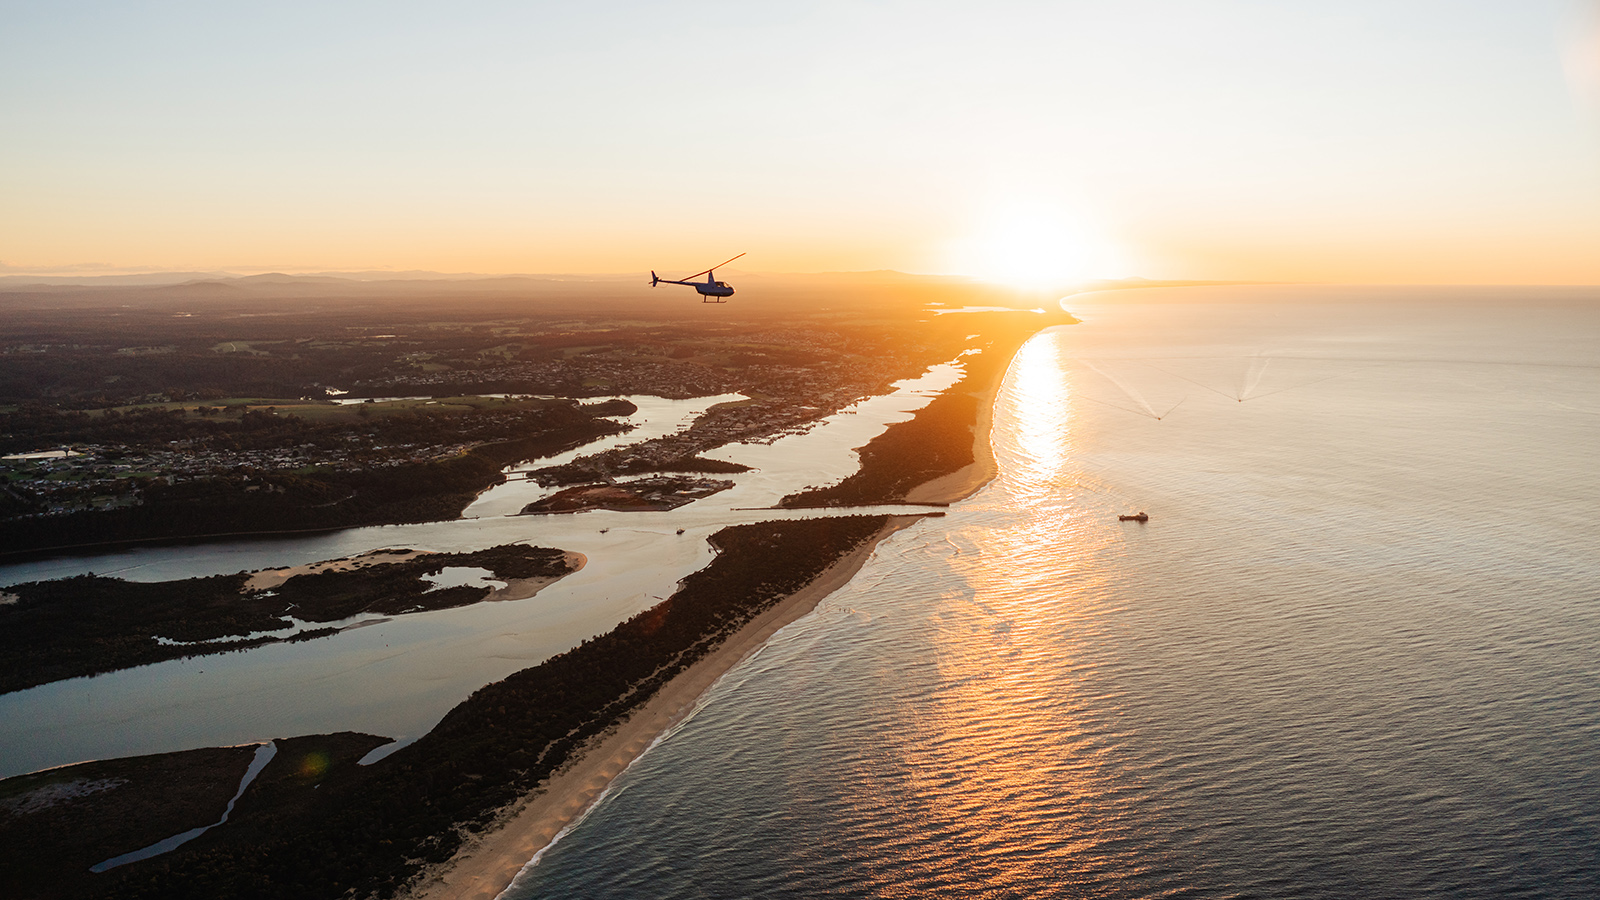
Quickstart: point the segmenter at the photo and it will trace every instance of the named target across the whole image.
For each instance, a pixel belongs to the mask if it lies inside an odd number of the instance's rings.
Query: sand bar
[[[242,592],[249,593],[276,588],[290,578],[304,574],[351,571],[407,561],[423,556],[436,555],[430,551],[379,549],[355,556],[291,567],[262,570],[253,574],[243,585]],[[486,602],[522,600],[534,596],[539,590],[584,567],[588,559],[584,554],[572,551],[564,551],[568,570],[564,575],[507,580],[504,587],[496,589],[482,599]]]
[[[419,556],[426,555],[426,551],[410,550],[378,549],[355,556],[291,567],[261,570],[255,573],[247,580],[242,589],[245,593],[273,589],[292,577],[305,574],[317,574],[333,571],[346,571],[406,561]]]
[[[507,580],[505,587],[494,590],[480,602],[510,601],[527,599],[533,596],[544,587],[554,583],[583,568],[587,561],[586,555],[573,551],[564,551],[566,561],[569,571],[561,575]]]

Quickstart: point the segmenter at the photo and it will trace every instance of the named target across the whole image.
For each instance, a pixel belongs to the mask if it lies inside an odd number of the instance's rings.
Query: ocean
[[[992,440],[1001,474],[976,496],[887,540],[855,580],[724,678],[689,719],[621,775],[601,804],[520,875],[507,898],[959,897],[1589,897],[1600,895],[1600,423],[1600,291],[1569,289],[1222,286],[1082,295],[1063,302],[1083,323],[1044,331],[1017,353],[995,406]]]

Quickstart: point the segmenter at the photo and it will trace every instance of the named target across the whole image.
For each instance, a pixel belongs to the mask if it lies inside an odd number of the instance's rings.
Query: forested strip
[[[910,489],[922,483],[956,471],[973,462],[973,427],[978,414],[979,397],[967,388],[975,382],[983,383],[970,371],[962,381],[943,392],[908,421],[894,424],[859,450],[861,461],[859,470],[835,486],[810,489],[786,496],[777,504],[783,508],[803,508],[870,505],[902,501]]]
[[[711,538],[720,555],[705,569],[688,577],[670,599],[572,650],[475,692],[420,741],[340,782],[330,781],[272,804],[256,803],[247,792],[235,820],[171,854],[111,872],[100,895],[164,900],[248,898],[323,898],[391,895],[425,864],[449,860],[468,834],[483,830],[502,809],[535,788],[588,740],[617,724],[670,680],[776,601],[811,582],[829,565],[868,540],[887,522],[886,517],[846,517],[726,527]]]
[[[439,588],[423,578],[448,566],[484,567],[503,579],[559,576],[571,571],[562,550],[511,544],[466,553],[430,554],[348,571],[296,575],[270,591],[242,593],[248,573],[144,583],[91,575],[16,585],[6,589],[15,599],[0,607],[0,693],[167,660],[235,652],[275,642],[308,640],[332,634],[333,628],[308,629],[288,637],[240,637],[288,628],[287,616],[309,623],[331,623],[363,613],[391,615],[464,606],[481,601],[491,592],[488,587],[462,586]]]
[[[873,505],[903,501],[911,489],[930,480],[955,472],[973,463],[974,428],[981,410],[979,404],[988,400],[989,386],[1005,372],[1017,347],[1034,332],[1026,328],[1003,331],[981,354],[967,358],[965,376],[905,422],[893,424],[858,451],[861,461],[858,471],[833,487],[807,489],[784,497],[778,504],[782,509]]]

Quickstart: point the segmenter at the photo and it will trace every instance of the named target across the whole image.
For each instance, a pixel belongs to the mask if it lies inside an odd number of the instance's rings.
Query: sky
[[[735,2],[169,3],[0,0],[0,274],[178,270],[254,272],[388,269],[486,273],[691,272],[743,251],[746,272],[899,271],[967,275],[1021,284],[1112,277],[1411,283],[1600,283],[1600,0],[1150,0],[1026,2]]]

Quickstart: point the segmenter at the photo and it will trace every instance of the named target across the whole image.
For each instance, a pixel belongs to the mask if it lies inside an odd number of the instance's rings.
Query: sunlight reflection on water
[[[1588,456],[1600,440],[1600,305],[1486,295],[1449,307],[1418,290],[1206,289],[1212,303],[1080,299],[1082,325],[1042,334],[1017,354],[993,419],[1000,478],[976,497],[889,539],[858,577],[717,686],[699,717],[633,767],[602,806],[507,897],[950,897],[1347,896],[1592,897],[1600,884],[1600,603],[1600,476]],[[1144,525],[1115,518],[1141,508],[1152,514]]]

